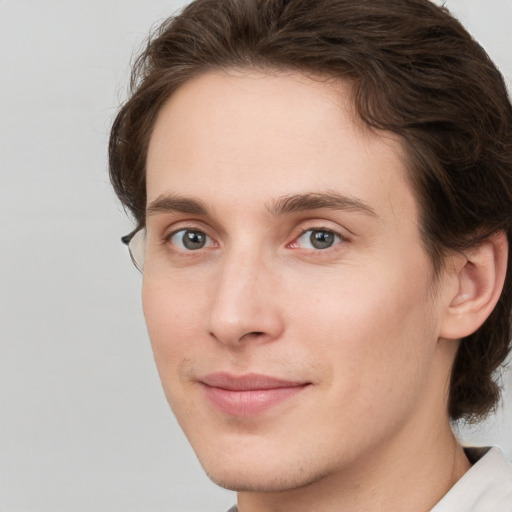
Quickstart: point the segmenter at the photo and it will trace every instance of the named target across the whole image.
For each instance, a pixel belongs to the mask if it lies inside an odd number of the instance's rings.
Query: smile
[[[287,381],[263,375],[251,374],[240,376],[235,376],[224,373],[209,374],[200,381],[207,398],[214,407],[221,412],[233,416],[246,417],[258,415],[301,393],[311,383]]]

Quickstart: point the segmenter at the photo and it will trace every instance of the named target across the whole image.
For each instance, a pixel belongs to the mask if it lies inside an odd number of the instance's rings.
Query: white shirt
[[[512,465],[498,448],[469,448],[465,449],[467,455],[473,465],[430,512],[512,512]]]

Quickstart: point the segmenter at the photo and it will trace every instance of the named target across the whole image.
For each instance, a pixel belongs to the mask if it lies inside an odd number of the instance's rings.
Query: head
[[[333,379],[341,396],[360,396],[352,414],[375,414],[375,401],[388,400],[378,390],[396,395],[395,418],[382,419],[386,426],[374,434],[381,440],[409,420],[407,413],[430,386],[431,371],[440,372],[438,391],[445,408],[439,413],[454,420],[483,418],[496,405],[500,392],[492,376],[509,353],[512,282],[509,265],[505,275],[507,241],[512,233],[512,109],[501,75],[480,46],[449,13],[426,0],[253,0],[197,0],[161,26],[134,67],[131,96],[115,119],[110,142],[110,173],[116,192],[137,222],[137,229],[158,230],[157,213],[182,212],[172,221],[177,227],[165,241],[183,245],[183,229],[191,245],[179,249],[200,248],[201,259],[179,261],[165,279],[144,278],[145,313],[164,387],[169,369],[181,375],[171,378],[168,387],[190,386],[214,368],[277,369],[280,378],[312,384],[330,394],[328,383],[334,370],[306,344],[294,346],[289,332],[312,339],[317,332],[318,351],[344,361],[345,380]],[[471,268],[492,260],[497,252],[501,255],[498,284],[475,319],[460,329],[461,308],[454,310],[483,279],[472,279]],[[229,237],[243,238],[248,232],[280,238],[298,261],[285,266],[286,257],[242,250]],[[198,362],[193,353],[173,351],[172,345],[183,346],[200,323],[208,341],[222,343],[224,348],[204,352],[205,362]],[[311,263],[312,235],[331,249],[351,240],[352,252],[340,269],[336,259]],[[167,390],[169,400],[194,446],[200,437],[186,419],[195,404],[184,403],[186,395]],[[256,281],[272,295],[243,307],[248,321],[236,327],[229,300],[262,295]],[[403,374],[421,376],[411,393],[407,375],[397,390],[389,376],[400,368],[409,368]],[[264,434],[246,419],[232,418],[231,427],[252,429],[252,439]],[[311,295],[300,299],[293,272],[305,277]],[[443,346],[449,366],[440,362],[433,336],[453,341]],[[310,222],[295,232],[304,211],[317,213],[321,222]],[[400,362],[377,340],[395,340]],[[325,213],[335,211],[342,195],[344,222]],[[280,347],[259,357],[251,345]],[[355,429],[351,439],[360,425],[336,420],[332,425]],[[385,234],[401,241],[384,250]],[[462,267],[470,285],[460,293]],[[336,399],[324,402],[335,419]],[[390,368],[379,377],[376,361]],[[377,228],[383,217],[388,223],[379,236]],[[159,268],[156,255],[151,264],[153,273]],[[176,368],[168,365],[171,358],[179,358]],[[180,305],[193,311],[190,315],[178,310]],[[256,234],[245,245],[255,247]],[[374,239],[358,234],[374,231]],[[263,210],[280,214],[263,217]],[[220,164],[225,156],[231,165]]]

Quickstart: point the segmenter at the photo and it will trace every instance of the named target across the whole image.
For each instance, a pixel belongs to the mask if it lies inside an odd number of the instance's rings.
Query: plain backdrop
[[[132,228],[108,184],[106,154],[107,134],[119,103],[125,97],[129,63],[152,27],[182,6],[184,2],[157,0],[0,0],[0,468],[0,511],[11,512],[161,512],[223,511],[236,501],[234,495],[213,485],[205,476],[168,409],[155,370],[140,307],[140,278],[118,238]],[[489,52],[512,85],[512,0],[448,0],[445,4],[454,11]],[[506,387],[505,408],[479,428],[461,431],[462,438],[473,444],[497,444],[512,458],[512,377],[510,371],[502,376]]]

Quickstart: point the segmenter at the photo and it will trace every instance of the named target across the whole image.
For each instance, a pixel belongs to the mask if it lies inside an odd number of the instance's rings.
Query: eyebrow
[[[311,193],[290,195],[281,197],[267,205],[268,212],[273,216],[281,216],[287,214],[313,210],[326,209],[350,211],[360,212],[370,216],[377,217],[376,212],[367,204],[362,200],[334,192],[322,192],[320,193]],[[209,214],[209,211],[205,204],[199,200],[192,198],[179,196],[170,194],[159,196],[148,205],[145,212],[149,216],[153,214],[174,212],[205,216]]]
[[[202,215],[204,216],[208,214],[208,208],[200,201],[195,199],[173,195],[163,195],[158,197],[147,206],[146,211],[146,215],[150,215],[160,213],[176,212],[197,215]]]
[[[356,198],[329,191],[330,192],[300,194],[281,197],[270,205],[269,212],[273,215],[280,215],[311,210],[326,209],[360,212],[373,217],[377,217],[376,211],[363,201]]]

